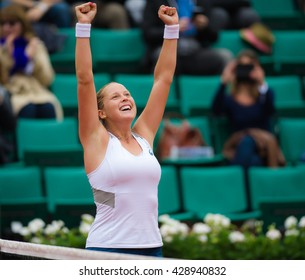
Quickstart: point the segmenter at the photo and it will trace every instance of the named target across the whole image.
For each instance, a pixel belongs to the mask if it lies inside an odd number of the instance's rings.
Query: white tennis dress
[[[87,240],[86,247],[119,248],[152,248],[162,246],[162,240],[158,226],[158,185],[161,175],[161,168],[159,163],[153,153],[152,149],[146,140],[138,135],[132,134],[142,148],[142,153],[136,156],[127,151],[121,144],[118,138],[111,134],[104,159],[97,169],[87,175],[92,188],[97,209],[96,217],[91,227]]]

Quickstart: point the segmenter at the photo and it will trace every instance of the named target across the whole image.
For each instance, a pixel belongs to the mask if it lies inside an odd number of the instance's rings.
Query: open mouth
[[[129,105],[125,105],[121,107],[120,106],[120,111],[130,111],[131,110],[131,106]]]

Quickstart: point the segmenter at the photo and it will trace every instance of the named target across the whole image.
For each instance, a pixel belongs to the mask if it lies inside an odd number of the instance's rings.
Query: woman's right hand
[[[5,46],[7,51],[9,55],[13,55],[14,49],[14,42],[17,37],[17,35],[16,35],[12,33],[13,34],[9,34],[6,38]]]
[[[232,60],[226,65],[222,73],[221,77],[222,83],[226,84],[228,83],[232,83],[234,81],[235,77],[235,70],[237,62],[234,60]]]
[[[91,24],[95,16],[97,11],[97,7],[96,3],[88,2],[83,4],[82,4],[75,7],[76,16],[78,20],[79,23],[86,23]]]

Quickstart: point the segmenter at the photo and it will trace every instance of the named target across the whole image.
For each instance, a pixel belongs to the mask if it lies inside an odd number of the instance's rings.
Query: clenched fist
[[[97,7],[95,3],[89,2],[82,4],[75,7],[76,16],[78,20],[79,23],[88,23],[90,24],[93,20],[95,16],[97,11]]]
[[[159,9],[158,14],[159,18],[163,21],[164,24],[169,25],[174,25],[179,23],[179,20],[177,11],[175,7],[170,7],[163,5],[161,5]]]

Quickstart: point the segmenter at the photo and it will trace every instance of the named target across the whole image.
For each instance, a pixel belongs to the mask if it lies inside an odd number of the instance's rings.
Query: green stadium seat
[[[46,199],[43,193],[42,181],[40,172],[37,167],[16,167],[12,168],[0,168],[0,220],[1,222],[0,227],[2,235],[5,236],[10,233],[10,226],[12,221],[17,221],[22,222],[24,226],[30,221],[36,218],[40,218],[46,221],[48,217],[48,215]]]
[[[230,126],[227,118],[225,117],[214,117],[212,118],[211,119],[211,129],[213,133],[213,144],[215,149],[215,153],[222,153],[223,147],[225,142],[229,137],[231,133]]]
[[[138,116],[144,108],[146,104],[150,94],[153,84],[154,78],[152,74],[138,75],[140,74],[118,74],[114,76],[114,81],[123,84],[130,92],[136,103],[138,110]],[[166,111],[178,110],[179,108],[175,83],[173,81],[170,91],[166,106]]]
[[[304,68],[305,60],[305,51],[304,47],[305,41],[305,34],[303,30],[290,30],[288,31],[280,31],[276,32],[276,42],[274,46],[274,52],[273,54],[275,66],[275,72],[281,75],[298,75],[300,76],[305,75],[305,66]]]
[[[63,48],[59,51],[50,55],[51,62],[56,73],[75,73],[75,45],[76,41],[75,36],[75,28],[60,28],[58,33],[65,35],[66,37]]]
[[[211,76],[207,77],[197,76],[187,76],[183,75],[178,78],[178,82],[180,97],[180,102],[181,106],[180,110],[182,114],[186,117],[199,115],[204,116],[208,116],[211,112],[211,107],[213,99],[220,82],[219,76]]]
[[[224,48],[230,50],[233,54],[235,56],[242,50],[249,47],[249,46],[245,41],[244,42],[240,36],[240,32],[237,30],[222,30],[219,34],[218,40],[213,44],[214,49],[215,48]]]
[[[305,151],[305,119],[299,118],[300,119],[292,118],[281,118],[278,120],[279,138],[279,142],[286,159],[287,163],[293,165],[297,164],[300,160],[301,156]]]
[[[252,167],[249,171],[249,178],[250,200],[252,211],[259,211],[263,221],[264,221],[266,227],[273,222],[282,222],[289,216],[298,214],[298,216],[305,215],[305,190],[304,186],[305,180],[305,167],[303,166],[293,167],[290,166],[276,169],[260,167]],[[299,213],[295,212],[295,207],[296,205],[300,212],[299,203],[303,203],[303,212]],[[287,205],[290,205],[290,212],[288,207]],[[271,212],[266,211],[268,208]]]
[[[52,165],[83,165],[83,151],[78,138],[77,120],[74,118],[66,118],[61,121],[58,121],[54,119],[19,119],[17,126],[17,152],[19,161],[23,161],[27,165],[36,165],[42,167]]]
[[[280,29],[284,30],[295,29],[299,29],[304,28],[304,18],[301,12],[296,7],[294,1],[288,0],[267,0],[269,1],[261,0],[253,0],[252,3],[253,8],[258,12],[262,20],[262,22],[269,26],[272,29]]]
[[[226,166],[224,167],[184,167],[180,169],[181,175],[183,205],[185,210],[194,214],[197,220],[202,220],[207,213],[221,214],[226,216],[233,221],[243,221],[249,219],[258,217],[258,212],[246,212],[249,206],[247,200],[246,189],[244,175],[242,168],[237,166]]]
[[[172,166],[161,166],[162,170],[160,182],[158,188],[158,209],[159,215],[177,213],[181,210],[181,202],[180,191],[178,183],[178,177],[176,169]]]
[[[134,28],[127,30],[94,29],[91,37],[94,66],[95,72],[104,72],[113,74],[118,73],[139,73],[141,66],[141,61],[145,52],[145,46],[140,29],[136,28]]]
[[[77,117],[78,110],[77,87],[77,79],[75,74],[63,73],[57,73],[51,87],[51,91],[56,95],[60,102],[62,106],[64,111],[64,115],[67,117]],[[104,85],[111,81],[110,75],[105,73],[96,73],[94,76],[96,88],[96,91]]]
[[[267,76],[266,80],[270,87],[274,90],[275,96],[275,105],[278,118],[279,117],[305,117],[305,101],[302,96],[302,87],[300,78],[295,75],[293,76]]]
[[[47,167],[44,171],[44,175],[46,190],[46,194],[48,206],[48,209],[54,219],[60,219],[64,221],[67,226],[79,226],[81,214],[88,214],[95,215],[95,206],[91,187],[83,167]]]

